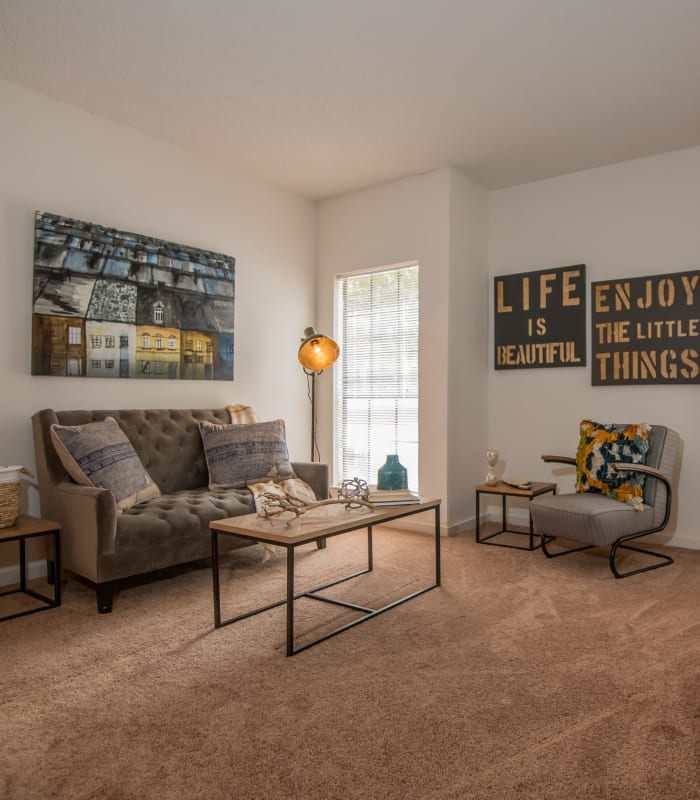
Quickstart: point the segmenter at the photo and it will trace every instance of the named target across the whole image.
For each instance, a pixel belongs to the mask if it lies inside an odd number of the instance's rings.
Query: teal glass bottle
[[[401,465],[397,454],[387,455],[385,464],[378,469],[377,489],[382,490],[399,490],[408,488],[407,477],[407,469]]]

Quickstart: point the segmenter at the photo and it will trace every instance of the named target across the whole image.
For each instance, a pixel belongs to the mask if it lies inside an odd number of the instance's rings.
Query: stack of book
[[[375,487],[370,487],[369,496],[369,502],[376,506],[393,505],[402,505],[420,503],[420,496],[409,490],[379,490]]]

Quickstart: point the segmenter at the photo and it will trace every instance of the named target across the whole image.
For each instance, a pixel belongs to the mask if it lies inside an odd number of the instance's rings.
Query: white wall
[[[487,427],[488,341],[488,307],[485,299],[488,295],[488,193],[461,170],[451,169],[450,174],[450,259],[448,297],[449,341],[448,400],[448,482],[449,516],[455,532],[473,525],[475,512],[473,485],[483,482],[485,471],[485,451],[489,448]]]
[[[179,148],[5,82],[0,82],[0,331],[0,374],[2,382],[0,425],[0,463],[34,466],[30,414],[41,408],[220,407],[232,402],[252,403],[263,419],[285,418],[291,458],[307,460],[310,417],[304,375],[295,358],[303,328],[315,322],[315,209],[312,203],[296,195],[241,176]],[[236,256],[235,362],[233,382],[119,380],[30,376],[30,362],[34,211],[43,210]],[[30,511],[39,512],[34,493],[29,492]]]
[[[477,450],[484,449],[486,336],[484,301],[487,292],[486,231],[487,195],[464,174],[449,167],[320,202],[318,210],[318,322],[323,331],[333,330],[333,287],[336,274],[412,261],[420,264],[420,328],[419,489],[424,496],[443,497],[444,529],[452,532],[463,526],[472,493],[468,465]],[[332,380],[321,381],[319,403],[324,410],[319,431],[322,460],[330,460],[332,451]],[[452,207],[455,219],[464,220],[459,235],[451,236]],[[474,386],[468,381],[470,368],[475,365],[478,380]],[[450,430],[451,421],[460,427]],[[454,301],[463,294],[465,301]]]
[[[582,263],[587,264],[587,282],[676,272],[700,267],[700,148],[692,148],[561,177],[492,193],[490,207],[490,276]],[[574,456],[579,422],[582,418],[619,422],[640,421],[668,425],[678,431],[685,445],[674,514],[666,541],[681,546],[700,548],[700,536],[694,494],[700,484],[700,428],[698,421],[700,386],[590,386],[590,367],[490,371],[488,385],[489,421],[489,446],[500,450],[505,472],[541,480],[558,480],[561,492],[573,490],[573,476],[554,471],[538,459],[543,452]],[[590,364],[590,293],[588,289],[588,359]],[[491,337],[489,359],[493,365]]]

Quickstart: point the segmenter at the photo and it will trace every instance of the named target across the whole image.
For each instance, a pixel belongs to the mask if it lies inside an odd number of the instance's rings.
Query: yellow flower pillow
[[[620,424],[602,424],[583,419],[580,424],[580,438],[577,452],[576,477],[576,492],[595,492],[611,496],[640,510],[643,502],[643,489],[645,476],[641,473],[616,471],[608,466],[615,462],[623,462],[644,464],[649,446],[648,436],[652,426],[645,423],[628,425]]]

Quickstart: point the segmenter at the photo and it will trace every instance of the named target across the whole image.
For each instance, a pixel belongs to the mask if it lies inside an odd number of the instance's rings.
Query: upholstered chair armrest
[[[291,466],[297,477],[302,479],[313,489],[317,499],[321,500],[329,498],[329,470],[328,465],[315,462],[292,462]]]
[[[660,480],[664,485],[666,489],[666,495],[663,521],[660,527],[665,527],[670,516],[672,492],[671,484],[667,477],[659,470],[642,464],[637,464],[626,462],[612,462],[609,466],[617,471],[634,472],[641,473],[649,477]]]
[[[647,475],[651,478],[656,478],[664,484],[668,493],[669,503],[671,495],[671,483],[667,477],[659,470],[654,467],[649,467],[645,464],[631,464],[626,461],[617,461],[609,465],[619,472],[640,472],[644,475]]]
[[[641,464],[637,464],[626,462],[612,462],[609,466],[618,471],[638,472],[657,479],[663,482],[670,494],[671,484],[664,474],[658,469]]]
[[[93,580],[100,580],[95,573],[98,554],[114,553],[118,513],[115,498],[111,491],[102,488],[81,485],[68,481],[61,481],[53,485],[51,514],[62,524],[64,546],[66,553],[65,565]]]
[[[544,462],[551,462],[572,465],[576,466],[576,458],[572,457],[551,455],[542,455],[541,457]]]

